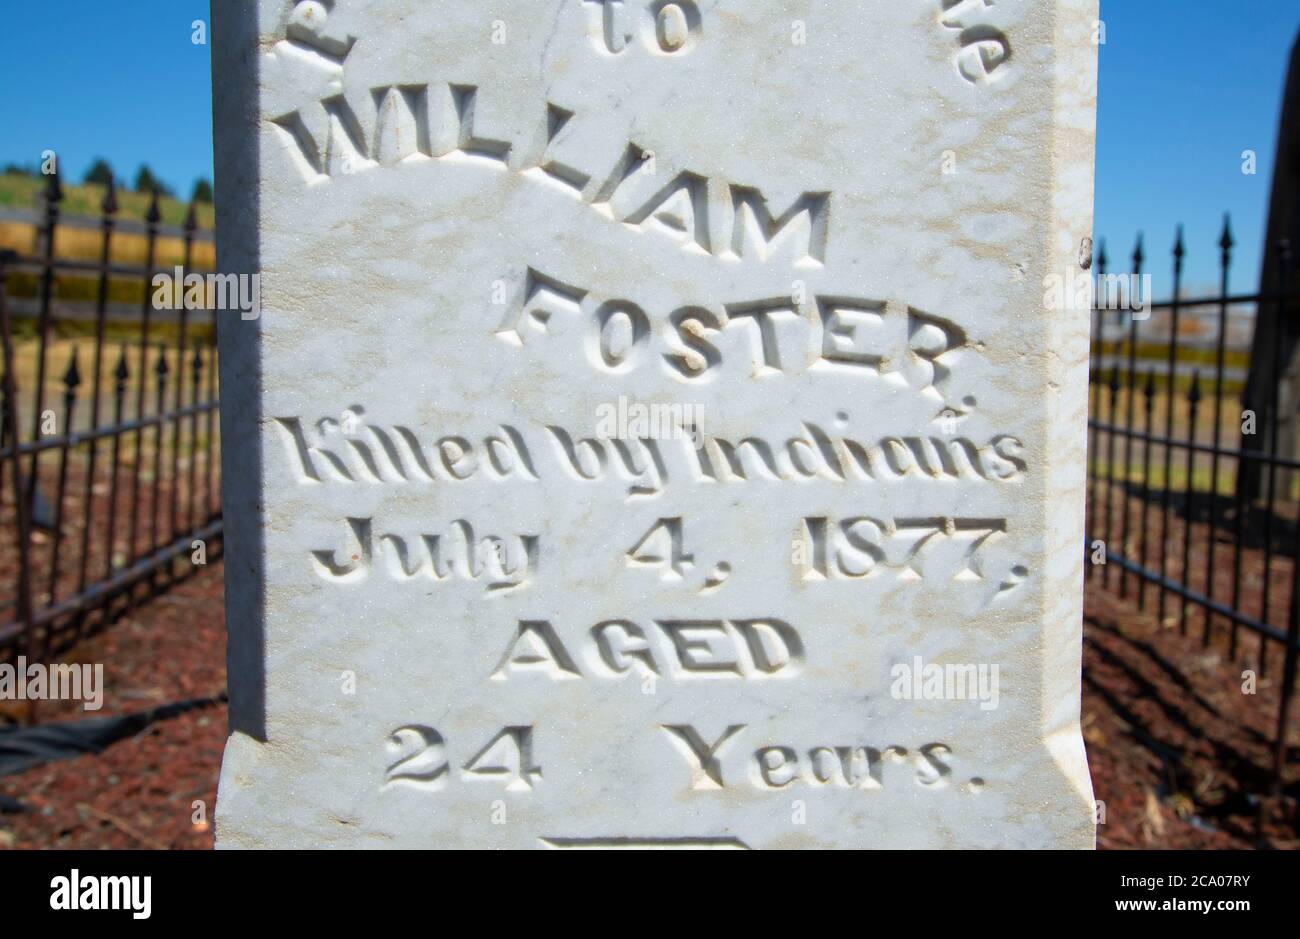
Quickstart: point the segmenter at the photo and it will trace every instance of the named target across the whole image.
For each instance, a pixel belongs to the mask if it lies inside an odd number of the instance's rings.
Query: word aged
[[[804,658],[804,644],[796,628],[776,618],[738,619],[654,620],[652,630],[627,619],[606,620],[591,627],[581,644],[583,656],[575,656],[571,650],[577,643],[566,644],[548,621],[520,621],[491,677],[501,681],[532,672],[556,680],[599,677],[618,678],[636,673],[681,679],[793,677]]]

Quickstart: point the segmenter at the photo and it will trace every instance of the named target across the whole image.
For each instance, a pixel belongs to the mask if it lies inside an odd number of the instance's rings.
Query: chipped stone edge
[[[1042,699],[1041,728],[1043,743],[1060,771],[1082,802],[1088,824],[1079,826],[1072,848],[1096,848],[1095,803],[1080,723],[1082,680],[1082,648],[1088,393],[1091,314],[1087,311],[1045,309],[1047,373],[1058,377],[1046,390],[1048,415],[1046,449],[1050,462],[1046,469],[1044,511],[1046,570],[1043,649],[1043,687],[1055,690]],[[1053,196],[1048,273],[1061,276],[1068,270],[1081,274],[1080,245],[1092,237],[1098,50],[1091,37],[1099,15],[1099,0],[1057,0],[1053,36],[1055,60],[1052,156]]]
[[[223,755],[214,820],[217,848],[262,846],[225,832],[222,823],[222,804],[239,804],[246,771],[260,761],[265,740],[264,556],[261,539],[263,456],[260,429],[262,391],[260,359],[261,320],[246,320],[222,314],[217,325],[220,366],[223,502],[229,735]],[[259,84],[260,80],[259,0],[211,0],[213,108],[214,132],[217,271],[252,275],[260,273],[259,205],[257,200],[260,184]],[[242,198],[222,198],[226,191],[242,193]]]

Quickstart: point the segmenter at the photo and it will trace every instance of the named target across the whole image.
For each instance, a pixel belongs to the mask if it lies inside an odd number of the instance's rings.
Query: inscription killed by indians
[[[219,260],[224,271],[260,275],[261,316],[222,323],[231,724],[216,810],[220,846],[510,847],[515,848],[1090,847],[1094,808],[1079,727],[1087,318],[1044,287],[1085,277],[1091,222],[1096,0],[864,0],[850,4],[681,0],[234,0],[214,6]]]

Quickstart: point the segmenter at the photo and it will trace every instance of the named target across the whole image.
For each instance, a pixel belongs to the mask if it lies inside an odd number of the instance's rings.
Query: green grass
[[[51,324],[49,336],[53,340],[89,338],[95,335],[96,326],[93,321],[55,319]],[[141,335],[141,322],[137,320],[126,321],[105,319],[105,342],[135,344]],[[30,352],[34,357],[40,322],[33,316],[13,320],[12,326],[18,358],[22,358],[25,343],[31,344]],[[200,311],[189,314],[187,332],[191,342],[211,342],[214,336],[210,312]],[[178,340],[180,331],[179,323],[174,320],[152,320],[150,330],[151,344],[164,343],[173,344]]]
[[[1103,459],[1098,461],[1092,471],[1102,485],[1113,476],[1115,485],[1126,483],[1140,488],[1143,481],[1142,466],[1136,465],[1130,466],[1128,474],[1124,473],[1122,463],[1111,464]],[[1223,496],[1233,496],[1236,490],[1235,460],[1221,457],[1218,478],[1218,493]],[[1186,469],[1185,457],[1176,456],[1174,464],[1170,467],[1169,488],[1176,496],[1187,492],[1188,475]],[[1202,466],[1199,460],[1192,473],[1192,490],[1195,496],[1207,494],[1211,491],[1212,472],[1208,464]],[[1165,487],[1163,456],[1152,460],[1147,481],[1150,492],[1160,494]]]
[[[59,259],[97,261],[101,255],[104,235],[98,226],[86,228],[63,224],[58,229],[54,248]],[[44,180],[15,174],[0,174],[0,206],[40,207]],[[0,222],[0,249],[10,249],[25,255],[41,252],[39,222]],[[63,301],[95,302],[99,291],[98,276],[61,272],[54,280],[54,298]],[[64,215],[99,216],[104,187],[95,185],[66,186],[61,207]],[[111,261],[127,266],[145,264],[148,240],[143,233],[116,231],[111,240]],[[184,238],[164,234],[155,240],[154,269],[169,270],[185,260]],[[109,303],[142,305],[146,288],[141,279],[111,276],[108,287]],[[8,273],[6,288],[11,297],[31,299],[39,295],[39,274],[21,268]],[[140,193],[119,193],[119,218],[144,219],[150,196]],[[190,268],[209,271],[215,265],[214,245],[206,239],[193,242]],[[182,225],[188,208],[178,200],[164,198],[159,202],[164,224]],[[201,204],[197,211],[201,230],[213,225],[213,207]]]
[[[1093,368],[1090,374],[1090,401],[1094,393],[1093,386],[1100,386],[1103,413],[1107,413],[1109,386],[1113,370],[1107,367],[1104,371]],[[1202,396],[1201,407],[1211,402],[1216,386],[1215,375],[1212,367],[1200,374],[1198,383]],[[1222,384],[1222,391],[1225,398],[1236,398],[1244,390],[1245,382],[1240,378],[1225,377]],[[1192,375],[1176,374],[1174,378],[1174,391],[1184,395],[1191,389]],[[1134,379],[1138,395],[1143,395],[1148,378],[1140,363]],[[1167,391],[1168,379],[1163,370],[1155,378],[1156,395],[1163,396]],[[1119,371],[1119,380],[1121,392],[1128,386],[1129,375],[1126,366]],[[1160,359],[1161,366],[1168,362]],[[1137,410],[1141,414],[1141,404]]]
[[[16,174],[0,174],[0,206],[16,208],[40,208],[43,204],[43,193],[46,186],[45,180]],[[65,184],[63,188],[64,197],[60,205],[62,214],[96,217],[100,216],[104,192],[104,186],[92,184]],[[150,194],[125,191],[118,189],[119,218],[143,221],[150,201]],[[189,207],[184,201],[164,196],[159,203],[163,225],[182,226]],[[212,205],[202,204],[196,208],[199,228],[210,230],[214,224],[214,210]]]
[[[1213,368],[1217,361],[1217,349],[1213,347],[1194,347],[1180,344],[1176,352],[1175,359],[1177,363],[1200,364]],[[1140,375],[1145,364],[1168,364],[1168,345],[1164,343],[1150,343],[1138,342],[1136,352],[1137,367]],[[1225,367],[1248,367],[1250,359],[1250,349],[1226,348],[1224,357]],[[1108,341],[1097,344],[1100,354],[1106,356],[1122,356],[1127,364],[1128,342],[1126,338],[1122,341]]]
[[[70,301],[96,302],[98,294],[98,279],[93,277],[56,276],[54,286],[54,297],[59,300]],[[145,297],[145,285],[139,281],[125,281],[114,278],[109,280],[108,301],[114,303],[142,305]],[[10,275],[7,288],[11,296],[30,299],[39,295],[39,275],[26,272],[17,272]]]

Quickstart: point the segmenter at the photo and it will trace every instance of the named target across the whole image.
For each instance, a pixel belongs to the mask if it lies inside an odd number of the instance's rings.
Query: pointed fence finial
[[[115,178],[110,174],[106,187],[104,196],[101,203],[101,209],[105,215],[113,215],[118,211],[119,207],[117,195]]]
[[[68,392],[70,394],[83,382],[79,371],[77,359],[77,349],[74,344],[70,357],[69,364],[63,377],[63,381]]]
[[[1219,245],[1224,252],[1230,251],[1235,244],[1231,228],[1230,213],[1225,213],[1222,233],[1219,241]]]
[[[47,202],[51,204],[57,203],[63,199],[63,192],[60,175],[56,163],[55,171],[47,176],[46,195]]]
[[[156,225],[161,219],[161,214],[159,202],[159,192],[157,188],[153,188],[151,196],[150,203],[145,218],[146,222],[152,225]]]
[[[120,348],[120,354],[119,359],[114,371],[114,376],[119,386],[123,386],[129,377],[130,372],[127,360],[127,348],[124,343]]]

